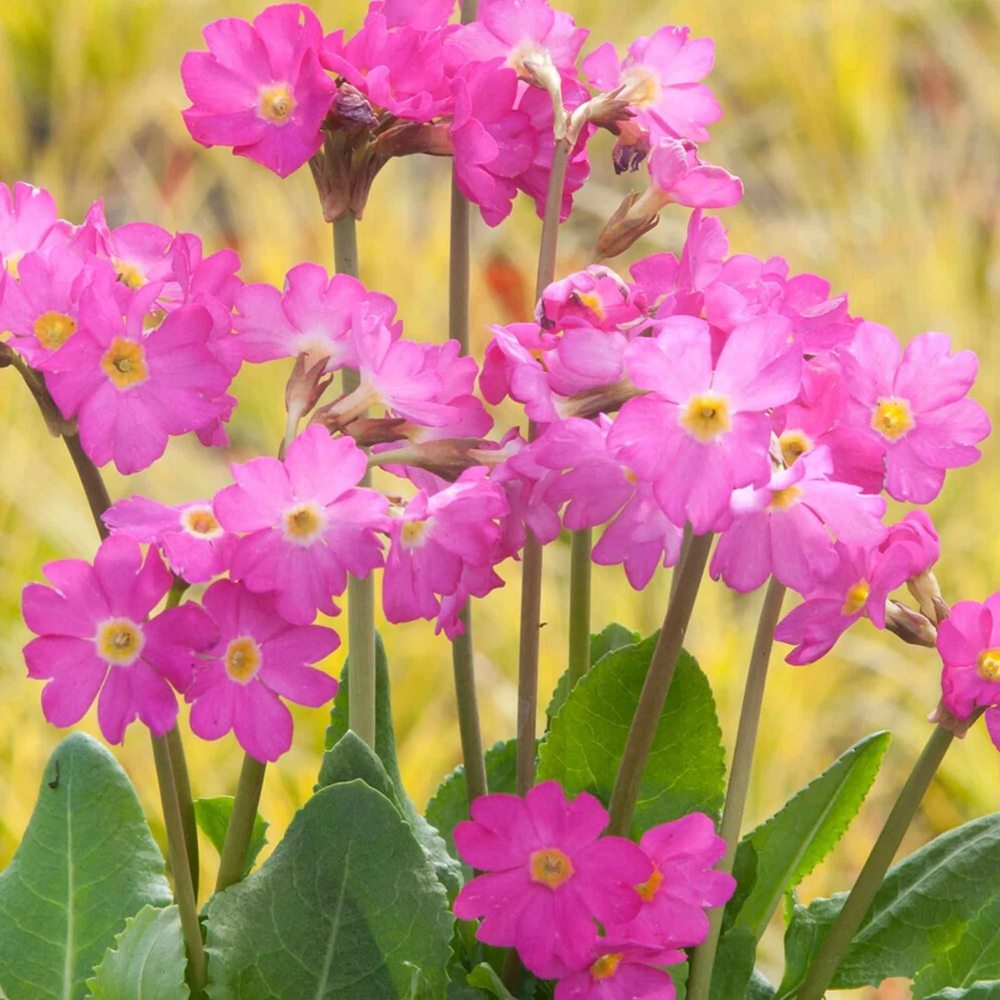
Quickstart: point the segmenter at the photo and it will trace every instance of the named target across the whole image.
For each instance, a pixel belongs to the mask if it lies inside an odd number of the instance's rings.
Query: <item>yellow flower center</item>
[[[841,611],[842,614],[848,616],[858,613],[865,606],[870,594],[870,586],[868,582],[862,579],[848,589],[845,596],[845,601]]]
[[[647,107],[657,102],[662,94],[662,86],[658,77],[648,68],[644,66],[633,66],[626,70],[622,76],[621,84],[625,86],[620,98],[637,107]]]
[[[126,666],[132,664],[140,655],[145,641],[141,626],[128,619],[120,618],[106,621],[98,627],[96,642],[98,655],[111,665]]]
[[[647,881],[636,886],[636,891],[645,903],[652,901],[663,882],[664,877],[661,871],[654,865],[653,873]]]
[[[533,881],[547,886],[553,889],[557,888],[572,877],[574,873],[573,865],[569,857],[559,849],[551,848],[533,852],[530,859],[530,874]]]
[[[991,682],[1000,679],[1000,648],[991,648],[981,652],[978,658],[978,672],[983,679]]]
[[[304,546],[311,545],[320,534],[325,526],[325,516],[320,507],[313,500],[295,505],[284,513],[285,531],[285,537],[289,540]]]
[[[577,293],[577,297],[579,302],[591,310],[599,319],[604,319],[606,314],[600,297],[594,293]]]
[[[769,510],[776,511],[782,511],[788,509],[798,502],[802,494],[801,488],[795,484],[790,486],[773,492],[771,498],[769,506]]]
[[[910,431],[915,425],[909,402],[904,399],[891,397],[879,399],[872,416],[871,424],[872,428],[889,441],[896,441]]]
[[[420,547],[428,541],[429,534],[430,522],[426,520],[410,520],[404,522],[401,531],[401,539],[404,546],[409,548],[414,547]]]
[[[693,437],[703,443],[708,443],[728,431],[731,426],[728,401],[725,397],[712,393],[704,393],[691,398],[679,419],[680,425]]]
[[[259,102],[258,106],[259,114],[264,118],[277,125],[285,124],[294,110],[296,103],[287,83],[281,82],[262,87],[259,92]]]
[[[812,445],[811,439],[801,431],[797,430],[783,432],[779,439],[779,443],[785,466],[790,468],[796,460],[811,449]]]
[[[124,260],[117,258],[113,258],[112,262],[116,272],[118,280],[123,284],[132,289],[140,289],[146,282],[146,278],[140,269],[133,264]]]
[[[623,958],[623,953],[612,953],[603,956],[594,962],[590,969],[592,979],[596,981],[604,980],[613,976],[616,972]]]
[[[67,314],[53,311],[49,311],[38,316],[33,325],[33,331],[36,338],[43,347],[49,350],[55,350],[62,346],[70,336],[76,332],[77,326],[76,322]]]
[[[224,660],[226,672],[229,678],[241,684],[247,684],[252,680],[260,668],[262,661],[262,657],[259,645],[252,637],[244,636],[232,640],[227,647]]]
[[[19,263],[23,256],[23,253],[15,252],[4,258],[4,264],[5,268],[12,278],[16,280],[19,278]]]
[[[141,344],[122,338],[115,338],[110,347],[101,360],[101,366],[112,382],[120,390],[126,390],[145,381],[148,377],[148,371]]]
[[[191,506],[182,513],[181,522],[185,531],[200,538],[214,538],[222,535],[223,531],[210,506]]]

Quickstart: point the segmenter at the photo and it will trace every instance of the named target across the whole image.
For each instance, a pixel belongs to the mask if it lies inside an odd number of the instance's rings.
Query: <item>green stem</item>
[[[615,782],[610,807],[610,833],[628,837],[643,773],[652,747],[656,731],[673,678],[711,547],[712,534],[707,534],[692,537],[687,555],[680,569],[676,591],[669,604],[639,699]]]
[[[930,784],[955,736],[953,732],[939,725],[934,730],[902,789],[861,872],[811,966],[797,995],[798,1000],[821,1000],[829,986],[850,944],[861,925]]]
[[[150,734],[173,873],[175,898],[178,905],[183,935],[187,949],[189,965],[188,972],[193,1000],[201,1000],[206,982],[206,962],[190,865],[186,849],[184,825],[176,793],[176,783],[169,750],[166,739],[154,737]]]
[[[589,669],[590,661],[591,583],[591,558],[593,533],[591,528],[573,532],[571,546],[569,636],[568,676],[570,690]]]
[[[375,746],[376,721],[375,646],[375,610],[374,577],[370,574],[364,579],[348,578],[348,648],[350,669],[348,674],[349,720],[350,728],[371,747]],[[359,277],[356,218],[349,214],[333,223],[333,235],[335,266],[337,273]],[[343,387],[346,394],[353,391],[360,385],[360,376],[356,370],[345,368],[343,372]],[[371,484],[370,470],[360,482],[363,487]]]
[[[266,768],[265,764],[246,754],[243,761],[232,811],[221,855],[215,891],[219,893],[242,879],[245,873],[249,847],[257,814]]]
[[[769,663],[774,637],[786,590],[784,586],[772,577],[763,602],[749,664],[720,832],[726,843],[726,853],[716,868],[727,873],[732,872],[747,797]],[[710,929],[706,939],[693,953],[687,993],[689,1000],[705,1000],[709,997],[713,970],[721,928],[723,908],[717,907],[709,912]]]

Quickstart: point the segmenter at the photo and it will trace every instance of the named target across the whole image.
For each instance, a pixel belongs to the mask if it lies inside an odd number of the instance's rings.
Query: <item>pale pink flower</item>
[[[524,546],[528,529],[543,546],[556,538],[561,528],[557,501],[553,501],[548,494],[560,473],[541,466],[517,428],[512,428],[505,436],[497,449],[497,460],[493,465],[490,479],[503,487],[509,506],[509,513],[502,521],[502,534],[500,549],[505,556],[516,556]]]
[[[490,327],[493,338],[487,346],[479,381],[480,389],[487,402],[496,405],[508,396],[525,405],[525,412],[529,418],[538,422],[548,422],[558,419],[559,415],[545,369],[540,359],[544,351],[555,346],[557,337],[544,331],[535,323],[513,323],[506,326]]]
[[[188,52],[180,68],[185,90],[193,105],[182,114],[193,139],[205,146],[232,146],[234,154],[247,156],[285,178],[300,167],[322,146],[320,127],[330,107],[336,85],[325,72],[318,60],[323,31],[315,14],[305,5],[290,3],[268,7],[250,23],[234,18],[221,19],[206,26],[203,33],[210,52]]]
[[[697,147],[689,141],[662,137],[652,149],[647,163],[649,174],[650,186],[629,212],[637,217],[655,215],[668,204],[673,203],[694,208],[718,208],[731,206],[739,202],[744,194],[741,180],[721,167],[702,163],[698,156]]]
[[[275,761],[292,746],[293,718],[281,699],[312,707],[323,706],[335,696],[339,683],[327,674],[310,666],[338,648],[340,639],[333,630],[318,625],[292,625],[279,613],[272,595],[253,593],[240,583],[220,579],[206,591],[202,603],[216,627],[217,641],[205,652],[196,669],[185,699],[192,704],[190,719],[192,731],[205,740],[215,740],[232,730],[241,746],[249,755],[262,762]]]
[[[20,260],[26,254],[40,248],[66,242],[71,231],[71,225],[58,219],[54,200],[47,190],[22,182],[16,182],[12,189],[0,182],[0,272],[5,270],[16,277]]]

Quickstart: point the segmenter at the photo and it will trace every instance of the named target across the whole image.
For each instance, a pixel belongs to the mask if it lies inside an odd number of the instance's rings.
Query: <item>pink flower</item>
[[[766,488],[749,487],[736,491],[732,499],[733,523],[721,535],[709,569],[714,580],[721,576],[727,585],[743,593],[756,589],[771,575],[783,584],[803,594],[810,591],[837,567],[834,538],[849,546],[870,549],[882,543],[887,531],[881,520],[887,507],[884,498],[862,493],[857,487],[831,480],[832,465],[825,447],[800,458],[791,468],[775,472]]]
[[[625,940],[621,941],[600,939],[594,947],[591,964],[585,969],[567,976],[556,983],[555,1000],[675,1000],[676,992],[671,976],[667,971],[654,966],[680,963],[686,960],[683,952],[639,945]]]
[[[5,270],[16,277],[20,260],[26,254],[42,247],[66,241],[71,228],[69,224],[58,220],[54,199],[48,191],[23,182],[16,182],[12,191],[6,184],[0,183],[0,271]]]
[[[338,690],[337,680],[310,666],[339,647],[339,639],[334,630],[316,625],[290,625],[279,612],[271,595],[253,593],[240,583],[220,579],[207,590],[202,603],[217,628],[217,640],[201,659],[185,698],[192,703],[190,722],[192,730],[205,740],[215,740],[232,730],[243,749],[259,761],[275,761],[291,747],[294,720],[281,698],[314,708],[329,702]]]
[[[981,452],[974,446],[990,433],[990,420],[980,404],[966,397],[977,375],[978,359],[972,351],[950,352],[950,338],[942,333],[923,333],[908,344],[902,355],[895,335],[884,326],[868,322],[860,324],[852,344],[843,354],[845,378],[850,397],[845,421],[860,429],[884,448],[886,476],[885,489],[895,499],[927,504],[940,493],[946,469],[974,464]]]
[[[700,162],[694,143],[662,137],[653,148],[648,160],[650,187],[636,203],[629,214],[647,216],[656,214],[668,204],[673,203],[694,208],[719,208],[734,205],[743,198],[743,185],[739,178],[720,167]]]
[[[494,337],[486,348],[480,380],[480,389],[487,402],[496,405],[508,396],[525,405],[525,412],[529,418],[538,422],[548,422],[558,419],[559,414],[549,385],[546,371],[540,360],[543,351],[555,345],[556,337],[546,333],[536,323],[515,323],[505,326],[490,327]]]
[[[734,329],[713,366],[711,334],[705,321],[679,315],[663,321],[657,337],[635,339],[626,352],[626,366],[634,383],[652,394],[625,403],[608,437],[609,446],[642,479],[652,483],[665,513],[678,527],[688,521],[697,535],[726,523],[732,490],[748,485],[763,486],[770,478],[769,442],[770,430],[766,410],[796,397],[800,381],[801,353],[788,345],[790,323],[782,317],[763,317]]]
[[[383,0],[381,6],[389,27],[409,26],[425,31],[433,30],[444,26],[453,14],[456,0]],[[378,0],[372,0],[371,9],[377,9]]]
[[[298,4],[281,4],[267,8],[250,23],[232,17],[208,24],[203,33],[210,52],[187,52],[180,70],[186,91],[193,104],[182,114],[193,139],[205,146],[232,146],[234,154],[246,156],[284,177],[301,167],[322,145],[320,127],[330,107],[335,86],[318,62],[323,30],[316,16],[308,7]]]
[[[591,265],[547,286],[536,308],[535,319],[545,330],[563,330],[579,326],[610,330],[635,326],[646,317],[646,298],[642,291],[626,282],[610,268],[600,265]]]
[[[505,556],[515,556],[524,546],[529,529],[543,546],[557,537],[561,529],[557,503],[548,496],[552,485],[558,478],[560,473],[541,467],[517,428],[512,428],[505,436],[497,450],[498,459],[491,472],[491,480],[503,487],[509,506],[509,513],[502,521],[502,534],[500,549]]]
[[[685,138],[704,143],[709,137],[706,126],[718,120],[722,111],[711,90],[700,82],[708,75],[714,64],[714,41],[709,38],[690,39],[688,27],[664,26],[650,37],[640,37],[631,45],[624,61],[620,63],[612,43],[604,43],[584,59],[583,68],[592,85],[609,92],[623,86],[621,99],[629,102],[636,115],[635,121],[649,132],[654,142],[662,137]]]
[[[205,501],[168,506],[142,496],[134,496],[115,503],[103,516],[104,523],[115,533],[125,535],[139,542],[153,543],[162,547],[172,571],[189,583],[206,582],[227,571],[235,539],[222,528],[214,514],[211,504]]]
[[[634,887],[651,876],[651,864],[637,845],[621,837],[599,837],[609,821],[607,812],[594,797],[584,792],[569,803],[558,783],[549,780],[529,790],[524,798],[507,794],[490,794],[472,802],[470,820],[458,824],[453,834],[460,856],[474,869],[485,872],[462,887],[452,906],[460,920],[483,918],[475,933],[478,939],[490,945],[515,947],[526,967],[540,978],[556,978],[588,965],[597,936],[594,919],[606,924],[624,923],[637,913],[641,900]]]
[[[39,636],[24,647],[29,676],[48,681],[42,693],[42,709],[48,722],[64,728],[79,721],[97,697],[99,727],[109,743],[121,743],[128,725],[137,717],[160,737],[176,723],[177,705],[171,685],[183,692],[190,682],[196,654],[212,645],[216,638],[215,628],[201,609],[189,603],[166,611],[147,622],[148,615],[168,591],[173,579],[154,549],[144,561],[138,544],[125,536],[112,536],[101,544],[93,564],[74,559],[48,563],[43,570],[53,586],[29,584],[22,595],[25,624]]]
[[[939,625],[937,645],[943,662],[942,683],[943,701],[946,708],[960,720],[968,719],[977,707],[986,707],[986,724],[994,744],[1000,749],[1000,593],[996,593],[981,604],[974,602],[960,602],[952,607],[950,616]]]
[[[265,456],[231,468],[237,483],[222,490],[214,500],[215,515],[226,530],[245,534],[237,542],[231,559],[231,574],[255,593],[274,592],[278,611],[287,621],[304,626],[312,622],[318,609],[335,614],[331,597],[344,591],[348,572],[360,578],[382,563],[381,549],[375,533],[383,528],[387,503],[382,495],[372,490],[355,488],[366,471],[366,457],[350,438],[331,439],[326,429],[313,424],[290,445],[283,462]]]

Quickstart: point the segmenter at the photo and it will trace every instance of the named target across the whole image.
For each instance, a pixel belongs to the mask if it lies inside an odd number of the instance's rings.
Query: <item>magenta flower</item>
[[[496,405],[508,396],[525,405],[525,412],[530,419],[545,423],[558,419],[559,415],[545,369],[540,360],[543,351],[556,345],[556,337],[545,332],[536,323],[513,323],[506,326],[490,327],[493,337],[486,349],[480,379],[480,389],[487,402]]]
[[[137,717],[158,737],[174,726],[178,706],[171,686],[183,692],[190,682],[196,655],[216,641],[215,627],[199,607],[189,604],[167,610],[147,622],[148,615],[170,589],[172,578],[156,551],[151,549],[144,562],[138,543],[125,536],[113,536],[102,543],[92,564],[76,559],[49,562],[43,569],[52,586],[29,584],[22,593],[25,624],[39,636],[23,648],[29,676],[48,681],[42,693],[42,710],[48,722],[64,728],[79,721],[97,697],[99,726],[110,743],[122,743],[127,726]]]
[[[966,396],[977,375],[978,359],[972,350],[951,353],[949,336],[939,333],[923,333],[909,343],[903,353],[894,334],[884,326],[868,322],[860,324],[852,344],[843,354],[846,385],[851,396],[845,421],[863,431],[884,449],[887,492],[895,499],[921,503],[933,501],[942,488],[946,469],[973,464],[981,454],[975,445],[990,433],[990,420],[981,405]]]
[[[675,1000],[676,992],[670,973],[656,966],[685,962],[684,952],[654,948],[623,940],[600,939],[596,944],[588,967],[563,978],[556,985],[555,1000]]]
[[[329,702],[337,692],[339,682],[325,673],[309,666],[337,649],[340,640],[334,630],[316,625],[290,625],[279,612],[271,595],[253,593],[240,583],[220,579],[206,591],[202,603],[217,628],[217,641],[207,650],[196,669],[194,677],[185,697],[192,705],[190,720],[192,731],[205,740],[216,740],[232,730],[243,749],[255,759],[266,762],[276,760],[291,747],[294,720],[281,698],[314,708]]]
[[[605,42],[584,59],[583,68],[592,85],[609,92],[623,86],[621,99],[627,101],[635,113],[635,122],[649,132],[654,142],[662,137],[685,138],[704,143],[709,137],[706,127],[722,117],[722,110],[709,88],[700,82],[708,75],[714,64],[714,41],[709,38],[690,39],[688,28],[665,26],[650,37],[640,37],[631,45],[624,61],[619,62],[614,46]]]
[[[702,163],[692,142],[662,137],[653,148],[648,159],[650,186],[630,211],[630,215],[645,217],[655,215],[668,204],[673,203],[694,208],[719,208],[734,205],[743,198],[743,186],[741,180],[721,167]]]
[[[236,483],[217,493],[213,507],[222,528],[245,535],[236,542],[231,561],[231,575],[255,593],[274,592],[279,613],[290,622],[305,626],[313,621],[317,609],[336,614],[331,598],[345,589],[348,572],[359,578],[383,563],[381,549],[375,533],[385,526],[386,499],[374,490],[356,488],[366,470],[366,457],[350,438],[332,439],[324,428],[313,424],[289,446],[284,461],[263,457],[231,466]]]
[[[563,330],[579,326],[610,330],[636,326],[645,319],[647,302],[641,290],[629,284],[610,268],[600,265],[592,265],[552,283],[546,287],[536,308],[535,320],[546,330]]]
[[[802,361],[800,353],[788,344],[790,323],[782,317],[762,317],[733,330],[713,367],[711,332],[705,321],[680,315],[663,321],[657,337],[636,339],[626,350],[626,366],[634,383],[652,394],[625,403],[608,437],[609,446],[644,481],[652,482],[665,513],[678,527],[688,521],[697,535],[716,528],[728,520],[731,493],[741,486],[766,484],[770,476],[769,444],[770,430],[766,409],[789,401],[798,394]]]
[[[6,184],[0,183],[0,271],[6,271],[16,277],[18,273],[19,262],[24,255],[39,248],[65,242],[71,230],[69,223],[58,220],[54,199],[48,191],[23,182],[16,182],[12,191]]]
[[[939,625],[937,644],[943,662],[942,687],[944,705],[958,720],[968,719],[976,708],[986,707],[986,724],[993,742],[1000,750],[1000,593],[996,593],[981,604],[974,602],[960,602],[952,607],[950,616]]]
[[[203,33],[210,52],[188,52],[182,62],[181,75],[192,106],[182,113],[192,137],[203,146],[231,146],[235,155],[243,155],[286,177],[307,162],[323,143],[320,128],[332,101],[335,85],[320,65],[319,54],[323,31],[315,14],[305,5],[289,3],[268,7],[250,23],[232,17],[207,25]]]
[[[456,825],[453,837],[460,856],[473,868],[486,873],[467,882],[452,904],[460,920],[482,919],[475,936],[487,944],[516,948],[526,968],[541,978],[558,978],[589,964],[597,935],[594,919],[606,924],[623,924],[637,913],[641,900],[634,887],[651,877],[651,863],[637,845],[621,837],[600,837],[610,818],[595,797],[583,792],[569,803],[558,783],[549,780],[529,790],[524,798],[507,794],[491,794],[476,799],[471,806],[471,820]]]
[[[429,31],[442,27],[448,22],[454,11],[456,0],[383,0],[382,9],[389,27],[410,26],[420,30]]]
[[[832,468],[826,448],[820,448],[799,459],[791,468],[775,472],[766,488],[747,487],[734,492],[731,505],[733,523],[721,534],[709,569],[714,580],[720,577],[735,590],[746,593],[759,587],[771,574],[783,584],[805,595],[836,569],[837,561],[834,538],[851,547],[870,549],[881,543],[888,532],[881,519],[887,506],[883,497],[861,493],[857,487],[830,479]]]
[[[142,496],[135,496],[116,502],[103,516],[104,523],[116,534],[123,534],[139,542],[154,543],[162,548],[172,571],[189,583],[205,583],[228,569],[235,538],[220,526],[210,503],[204,501],[168,506]]]

